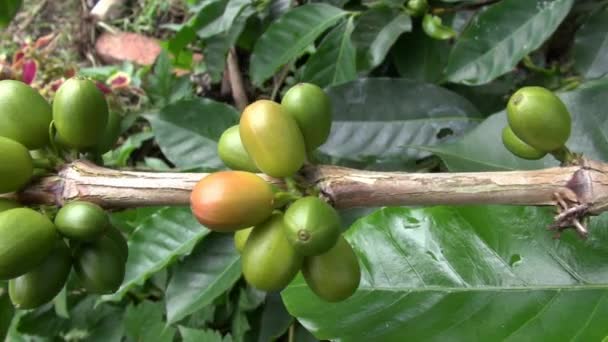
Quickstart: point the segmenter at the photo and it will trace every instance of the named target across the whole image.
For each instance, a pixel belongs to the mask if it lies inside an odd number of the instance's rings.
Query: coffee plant
[[[71,69],[47,84],[32,83],[21,62],[12,63],[10,79],[0,80],[0,340],[26,341],[604,341],[608,336],[604,316],[608,311],[608,220],[605,213],[608,204],[608,127],[608,2],[603,0],[343,0],[312,1],[272,0],[187,0],[183,22],[163,25],[170,33],[162,43],[163,50],[152,67],[112,66]],[[6,26],[22,6],[20,1],[0,0],[0,27]],[[30,53],[26,59],[44,71],[39,55]],[[35,52],[37,44],[23,46]]]

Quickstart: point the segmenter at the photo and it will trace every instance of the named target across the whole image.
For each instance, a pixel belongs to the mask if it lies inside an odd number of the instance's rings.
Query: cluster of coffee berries
[[[218,144],[218,154],[225,164],[234,170],[217,172],[204,177],[194,188],[191,195],[191,208],[197,220],[210,229],[221,232],[235,232],[235,244],[242,256],[242,269],[245,280],[254,287],[267,291],[279,291],[288,285],[301,270],[308,285],[319,297],[327,301],[341,301],[351,296],[358,288],[361,274],[357,257],[350,245],[341,233],[340,217],[334,208],[317,196],[299,188],[294,178],[312,152],[327,140],[331,127],[331,104],[328,96],[318,86],[302,83],[289,89],[280,103],[267,100],[256,101],[244,109],[239,124],[228,129],[222,135]],[[284,179],[287,189],[277,187],[268,182],[271,177]],[[261,172],[267,175],[266,180],[254,172]]]
[[[122,234],[111,225],[108,216],[102,208],[92,203],[84,202],[71,202],[57,211],[28,208],[11,199],[10,193],[18,191],[28,184],[37,172],[45,172],[52,168],[52,160],[59,159],[57,145],[66,150],[101,153],[110,149],[118,137],[116,126],[118,116],[109,112],[107,103],[103,94],[91,80],[72,78],[64,83],[58,90],[51,106],[36,90],[21,82],[10,80],[0,81],[0,280],[9,280],[9,296],[14,305],[21,309],[31,309],[51,301],[63,288],[73,267],[83,287],[91,293],[108,293],[116,291],[124,278],[128,250],[126,241]]]

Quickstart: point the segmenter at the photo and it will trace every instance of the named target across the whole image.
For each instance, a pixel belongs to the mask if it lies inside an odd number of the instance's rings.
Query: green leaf
[[[553,219],[550,210],[531,207],[497,206],[471,207],[436,207],[420,209],[386,208],[360,220],[346,234],[360,260],[362,278],[360,287],[354,296],[340,303],[327,303],[316,297],[300,277],[282,293],[288,310],[319,339],[347,341],[401,341],[405,335],[411,341],[564,341],[598,341],[608,333],[604,318],[608,313],[608,269],[605,262],[608,252],[608,232],[604,227],[607,221],[605,216],[592,224],[593,235],[589,241],[583,241],[570,232],[557,241],[543,228]]]
[[[279,17],[291,9],[293,5],[294,0],[271,0],[268,9],[270,18],[274,19]],[[341,7],[343,6],[338,6],[334,4],[331,4],[337,7]]]
[[[447,88],[463,96],[473,103],[484,115],[489,115],[495,113],[504,109],[508,101],[508,94],[512,93],[522,81],[526,78],[526,74],[516,73],[508,73],[486,84],[478,86],[471,86],[453,83],[446,85]]]
[[[7,291],[4,287],[0,287],[0,341],[4,341],[10,327],[13,317],[14,313],[14,309],[9,297]]]
[[[212,305],[209,305],[198,311],[192,314],[182,321],[181,324],[192,328],[204,328],[214,321],[215,317],[216,310],[216,306]]]
[[[170,58],[167,52],[163,50],[156,59],[153,70],[153,73],[148,76],[145,89],[147,94],[153,102],[157,103],[162,106],[168,103],[168,98],[170,97],[173,84],[172,66]]]
[[[248,5],[252,4],[252,0],[229,0],[224,12],[221,22],[218,29],[220,32],[224,32],[230,30],[235,20]]]
[[[225,66],[227,54],[229,50],[236,42],[238,38],[243,31],[248,18],[256,12],[253,9],[249,8],[243,11],[234,22],[230,29],[225,32],[213,36],[205,40],[205,45],[203,49],[206,63],[213,82],[217,82],[221,81]]]
[[[447,166],[449,170],[455,172],[530,169],[536,169],[558,165],[556,160],[548,156],[539,161],[526,161],[516,157],[506,150],[502,144],[501,135],[502,130],[507,124],[506,114],[504,111],[493,115],[456,143],[437,146],[428,149],[440,156]],[[594,82],[590,82],[574,91],[558,94],[572,115],[572,134],[566,145],[573,151],[584,153],[586,157],[598,160],[608,160],[608,118],[605,114],[605,110],[608,106],[608,99],[602,95],[608,92],[608,77]]]
[[[169,39],[168,44],[168,49],[172,54],[177,55],[181,53],[187,46],[189,44],[196,39],[196,33],[192,27],[188,26],[183,26],[178,32]]]
[[[69,326],[69,321],[56,315],[53,309],[52,302],[36,309],[28,311],[20,317],[17,327],[17,332],[31,335],[42,336],[46,336],[50,337],[59,335],[63,331]]]
[[[258,40],[254,48],[250,64],[250,76],[254,84],[259,86],[282,66],[302,54],[309,45],[313,43],[318,36],[344,16],[346,12],[338,8],[323,3],[315,3],[301,6],[289,11],[272,23]]]
[[[214,0],[212,1],[206,1],[201,3],[202,7],[198,9],[198,13],[193,22],[192,25],[196,32],[198,37],[204,39],[211,37],[222,32],[222,27],[220,27],[223,17],[223,15],[229,0]]]
[[[139,207],[141,208],[128,209],[116,212],[110,213],[110,218],[113,225],[120,230],[130,235],[134,230],[138,228],[141,224],[151,216],[155,214],[166,207]]]
[[[480,121],[478,111],[465,99],[443,88],[431,84],[421,83],[405,79],[371,78],[361,79],[328,89],[328,94],[332,100],[334,120],[329,140],[320,148],[325,162],[335,163],[361,168],[386,169],[401,169],[429,153],[407,148],[408,145],[433,145],[460,136]]]
[[[155,273],[168,267],[179,257],[189,254],[197,243],[210,232],[195,219],[188,207],[167,207],[160,210],[146,220],[134,231],[129,240],[129,255],[126,266],[126,275],[123,283],[115,294],[103,296],[103,300],[117,301],[124,297],[125,293],[134,287],[142,284]]]
[[[591,16],[576,33],[573,49],[574,59],[574,66],[584,77],[589,79],[600,77],[608,72],[608,10],[602,10]]]
[[[202,342],[200,341],[209,342],[231,342],[232,340],[231,336],[229,335],[223,337],[218,331],[208,330],[200,330],[179,326],[179,331],[181,335],[184,342]]]
[[[191,255],[175,267],[173,274],[166,291],[166,303],[167,319],[170,323],[174,323],[191,314],[209,305],[219,296],[233,287],[236,282],[241,276],[241,270],[240,257],[234,246],[233,236],[229,234],[215,234],[208,237],[195,248]]]
[[[110,151],[103,155],[104,166],[112,166],[123,167],[127,166],[129,160],[133,152],[142,147],[145,142],[155,137],[151,131],[143,131],[132,135],[120,145],[117,149]]]
[[[353,43],[357,49],[357,66],[358,70],[369,70],[377,66],[382,63],[390,49],[401,34],[411,30],[412,26],[410,17],[397,9],[382,6],[373,8],[366,11],[359,17],[352,35]]]
[[[321,43],[315,54],[310,57],[305,66],[302,77],[302,81],[313,83],[321,87],[336,85],[357,79],[356,62],[356,54],[350,38],[353,30],[353,19],[350,18],[342,24],[334,28],[324,39]]]
[[[127,334],[130,338],[136,341],[146,341],[171,342],[175,336],[176,328],[167,325],[163,320],[163,312],[162,303],[154,303],[149,301],[145,301],[136,306],[130,305],[127,309],[124,318],[124,322]]]
[[[122,319],[124,308],[107,304],[95,305],[98,296],[89,295],[84,297],[70,308],[70,331],[86,335],[86,340],[91,341],[108,342],[113,341],[120,342],[124,333],[124,326]]]
[[[470,24],[458,39],[450,55],[447,68],[448,80],[453,82],[477,85],[486,83],[503,74],[511,71],[522,58],[540,46],[555,30],[568,13],[574,0],[531,0],[527,1],[513,0],[504,0],[481,11],[474,17]]]
[[[431,38],[418,28],[413,32],[402,35],[397,41],[391,51],[392,60],[395,65],[400,76],[423,82],[438,83],[442,78],[444,74],[444,69],[446,65],[450,47],[448,42],[434,39]]]
[[[202,167],[210,169],[223,169],[224,165],[217,155],[217,142],[225,129],[237,123],[239,116],[238,112],[231,106],[205,98],[183,100],[163,108],[158,115],[146,115],[152,126],[157,141],[165,156],[178,167]]]
[[[302,326],[301,325],[297,325],[296,329],[295,327],[294,340],[297,342],[318,342],[319,340],[314,337],[311,333]]]
[[[271,293],[266,296],[266,301],[261,314],[260,330],[257,341],[260,342],[275,341],[284,334],[293,322],[293,318],[287,311],[281,297],[278,293]]]
[[[114,308],[113,312],[105,316],[96,323],[89,331],[89,335],[86,341],[95,342],[121,342],[123,338],[125,327],[121,316],[123,309],[121,308]]]
[[[231,333],[235,342],[242,342],[246,341],[245,337],[248,332],[251,331],[251,326],[249,322],[248,313],[256,309],[263,303],[266,296],[266,292],[260,291],[247,285],[245,288],[240,288],[238,294],[238,301],[234,309],[228,307],[228,311],[232,313],[231,318]],[[229,301],[226,305],[232,306]]]

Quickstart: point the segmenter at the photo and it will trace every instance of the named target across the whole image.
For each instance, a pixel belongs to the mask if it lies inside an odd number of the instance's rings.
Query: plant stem
[[[464,205],[469,204],[554,205],[556,192],[568,202],[589,204],[589,213],[598,213],[608,210],[608,164],[589,160],[582,160],[582,165],[527,171],[450,173],[416,173],[367,171],[331,166],[307,166],[300,173],[302,178],[301,185],[306,188],[316,187],[337,208],[419,205]],[[121,208],[166,205],[188,205],[190,193],[195,184],[207,174],[199,173],[147,172],[120,171],[100,167],[84,161],[76,161],[64,166],[58,173],[37,180],[15,196],[20,201],[26,204],[39,204],[60,205],[65,202],[78,199],[97,203],[107,208]],[[283,185],[283,180],[259,175],[272,184]]]
[[[561,148],[555,151],[551,152],[551,155],[556,159],[564,166],[570,165],[574,165],[577,162],[578,156],[569,150],[566,146],[562,146]]]
[[[228,53],[227,60],[227,70],[229,77],[232,96],[237,108],[241,111],[247,106],[249,102],[245,88],[243,78],[240,71],[240,67],[238,62],[238,58],[234,47],[231,47]]]

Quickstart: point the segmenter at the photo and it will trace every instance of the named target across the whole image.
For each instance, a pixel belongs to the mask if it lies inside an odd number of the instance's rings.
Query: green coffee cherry
[[[261,290],[268,291],[276,291],[281,290],[291,282],[300,269],[302,262],[302,256],[296,252],[285,236],[285,231],[283,218],[281,214],[273,214],[267,221],[255,227],[249,236],[242,254],[242,272],[247,282],[251,285]]]
[[[113,293],[120,287],[125,275],[125,263],[119,247],[112,239],[103,235],[100,239],[89,243],[84,243],[79,245],[74,252],[74,269],[83,287],[91,293],[102,294]]]
[[[517,137],[527,144],[540,151],[547,152],[553,152],[563,147],[569,138],[571,130],[571,119],[570,114],[564,103],[552,92],[547,89],[540,87],[524,87],[515,92],[509,100],[507,107],[507,115],[510,128]]]
[[[100,144],[106,132],[105,128],[108,122],[108,106],[103,94],[91,80],[79,78],[71,78],[62,84],[55,95],[52,107],[54,124],[61,141],[68,146],[82,150],[89,148],[94,148]]]
[[[427,0],[409,0],[407,3],[407,9],[412,16],[416,16],[416,17],[424,15],[428,9],[428,5]]]
[[[250,157],[261,171],[273,177],[290,177],[301,168],[305,160],[306,154],[306,148],[302,134],[295,119],[284,111],[283,107],[277,103],[266,100],[259,100],[246,107],[240,119],[239,131],[242,142]]]
[[[55,224],[59,232],[64,236],[70,239],[81,241],[92,241],[98,239],[106,230],[110,225],[108,216],[104,210],[99,206],[93,203],[82,201],[75,201],[67,204],[59,210],[55,218]]]
[[[337,302],[345,300],[353,294],[359,286],[361,275],[360,267],[356,256],[350,244],[341,236],[335,246],[327,252],[318,256],[306,257],[302,268],[302,272],[309,287],[321,298],[330,302]]]
[[[297,252],[305,256],[317,255],[326,252],[334,246],[341,232],[340,225],[340,218],[336,210],[324,201],[315,196],[308,196],[294,202],[286,211],[284,217],[286,231],[285,233],[287,238]]]
[[[517,137],[512,131],[508,125],[502,130],[502,137],[503,145],[512,153],[516,156],[523,159],[532,160],[537,160],[543,158],[547,153],[538,150],[527,144]]]
[[[58,239],[53,249],[45,259],[31,271],[19,277],[9,281],[9,295],[12,302],[18,309],[33,309],[51,301],[62,289],[66,282],[72,266],[71,251],[62,240]]]
[[[22,275],[32,270],[44,260],[52,249],[58,237],[56,229],[53,223],[45,216],[29,208],[16,208],[0,212],[0,280],[14,278]]]
[[[286,113],[292,116],[296,121],[305,141],[307,151],[310,152],[325,143],[330,133],[332,121],[332,111],[330,99],[322,89],[314,84],[306,83],[300,83],[290,88],[282,99],[281,105]]]
[[[429,37],[440,40],[445,40],[450,39],[456,36],[456,32],[450,27],[442,24],[442,19],[439,17],[428,13],[424,15],[422,26],[424,31]]]
[[[2,80],[0,83],[0,136],[8,138],[17,142],[23,145],[28,149],[37,149],[45,147],[49,141],[49,128],[52,118],[51,105],[34,89],[22,82],[11,80]]]
[[[7,193],[19,190],[29,182],[33,174],[33,161],[27,149],[20,143],[4,137],[0,137],[0,193]]]
[[[234,170],[239,170],[257,173],[259,171],[255,164],[245,149],[240,138],[239,125],[235,125],[227,129],[221,136],[218,142],[218,154],[220,158],[226,166]]]

